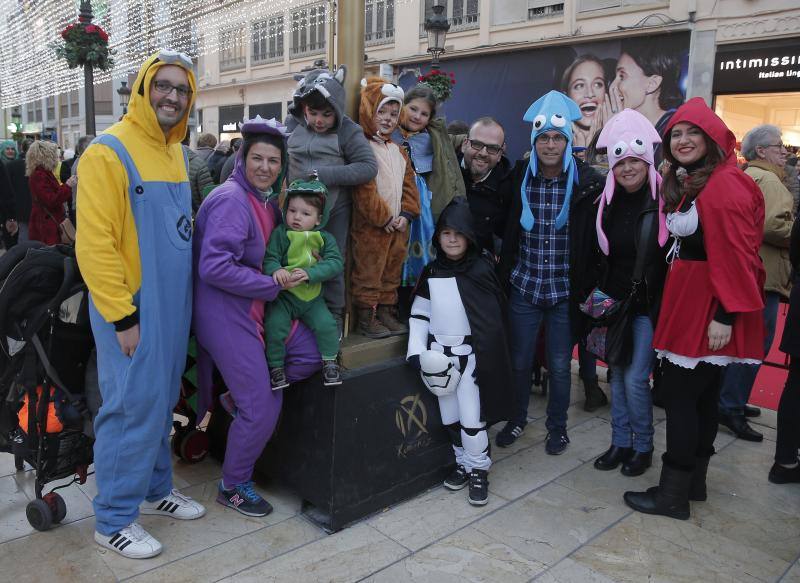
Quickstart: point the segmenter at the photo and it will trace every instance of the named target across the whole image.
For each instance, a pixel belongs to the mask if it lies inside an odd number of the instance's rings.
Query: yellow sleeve
[[[77,216],[76,254],[80,270],[90,292],[96,308],[107,322],[115,322],[133,314],[136,310],[125,267],[128,262],[124,256],[127,246],[123,240],[123,234],[131,212],[128,197],[128,179],[124,167],[114,152],[105,145],[95,144],[89,147],[80,158],[76,206]],[[125,235],[136,237],[136,232]]]

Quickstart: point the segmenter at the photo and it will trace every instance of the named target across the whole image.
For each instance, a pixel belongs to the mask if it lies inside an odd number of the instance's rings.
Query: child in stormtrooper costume
[[[409,325],[408,363],[420,369],[423,382],[438,398],[441,419],[452,441],[457,467],[443,483],[447,489],[459,490],[469,484],[469,502],[473,505],[485,505],[488,501],[488,471],[491,465],[488,429],[493,423],[511,418],[514,400],[510,373],[511,369],[506,333],[506,300],[490,258],[482,255],[476,237],[471,211],[465,197],[456,197],[443,212],[438,221],[433,242],[438,257],[425,267],[414,294]]]

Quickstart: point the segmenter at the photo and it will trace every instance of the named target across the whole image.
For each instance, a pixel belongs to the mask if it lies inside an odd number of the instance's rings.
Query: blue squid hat
[[[535,220],[527,200],[527,185],[531,176],[536,177],[538,169],[538,159],[535,149],[536,139],[542,134],[548,131],[556,131],[567,137],[567,143],[564,155],[563,166],[563,172],[567,172],[566,198],[556,218],[556,228],[561,229],[567,223],[573,184],[577,184],[578,180],[576,160],[572,154],[572,131],[573,123],[581,119],[582,115],[578,105],[571,99],[561,92],[553,90],[544,95],[533,103],[524,115],[523,120],[532,123],[531,142],[532,150],[528,168],[521,187],[522,209],[520,224],[527,231],[532,230]]]

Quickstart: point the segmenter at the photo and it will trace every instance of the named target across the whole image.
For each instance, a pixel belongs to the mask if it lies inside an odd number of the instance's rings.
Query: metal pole
[[[329,0],[327,8],[327,15],[330,20],[328,28],[327,41],[327,60],[328,66],[332,69],[336,61],[335,56],[337,29],[338,20],[336,19],[337,13],[337,2],[334,0]]]
[[[347,77],[345,81],[345,86],[347,98],[346,112],[352,119],[357,121],[360,83],[364,73],[365,27],[365,0],[349,0],[338,3],[337,33],[336,38],[337,42],[338,64],[347,66]]]
[[[95,127],[95,109],[93,85],[93,69],[91,64],[84,64],[84,83],[85,119],[86,135],[96,135]],[[79,20],[86,25],[92,23],[93,15],[90,0],[82,0],[80,7]]]

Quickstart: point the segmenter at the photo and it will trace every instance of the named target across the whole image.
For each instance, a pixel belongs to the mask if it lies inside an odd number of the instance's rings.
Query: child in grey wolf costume
[[[326,229],[334,237],[346,263],[352,206],[350,187],[361,185],[375,178],[378,169],[376,159],[360,125],[345,115],[345,90],[343,84],[346,73],[345,67],[340,67],[333,72],[326,69],[316,69],[301,78],[294,94],[293,104],[289,108],[289,118],[286,126],[292,131],[287,142],[289,156],[288,181],[303,178],[315,171],[328,190],[328,196],[331,210]],[[336,120],[332,128],[320,134],[306,123],[305,106],[310,100],[319,103],[319,96],[313,93],[320,94],[335,113]],[[345,306],[345,293],[344,272],[325,283],[324,296],[330,310],[340,325]]]

